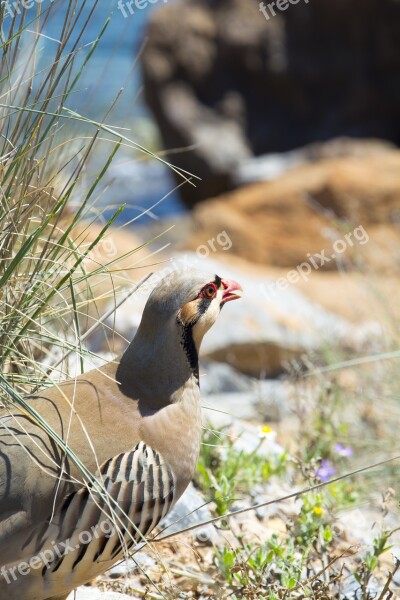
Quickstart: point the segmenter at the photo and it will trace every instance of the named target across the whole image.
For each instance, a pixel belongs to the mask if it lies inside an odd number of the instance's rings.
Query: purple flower
[[[335,452],[339,455],[345,458],[349,458],[353,455],[353,451],[351,447],[345,446],[339,443],[336,443],[334,447]]]
[[[316,475],[320,480],[323,483],[327,482],[336,472],[336,468],[327,460],[325,459],[321,461],[321,465],[318,470],[317,469]]]

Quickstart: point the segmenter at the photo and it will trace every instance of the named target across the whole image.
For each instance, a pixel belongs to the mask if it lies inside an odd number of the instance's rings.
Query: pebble
[[[145,570],[149,569],[155,566],[155,561],[147,554],[143,552],[137,552],[134,554],[134,558],[130,558],[126,560],[120,562],[113,566],[106,574],[111,578],[116,578],[126,576],[138,571]]]

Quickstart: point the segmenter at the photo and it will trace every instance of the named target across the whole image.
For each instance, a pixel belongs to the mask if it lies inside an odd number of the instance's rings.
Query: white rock
[[[130,558],[122,561],[118,563],[114,566],[106,573],[109,577],[114,578],[126,576],[134,572],[139,573],[155,566],[155,561],[149,555],[144,552],[137,552],[134,554],[134,558]]]
[[[248,158],[238,164],[233,175],[234,182],[238,185],[242,185],[259,181],[267,181],[276,179],[288,170],[305,163],[304,153],[300,150],[294,150],[283,153],[271,153],[261,156]]]
[[[115,592],[107,591],[102,593],[98,588],[87,586],[80,586],[75,590],[68,596],[67,600],[132,600],[133,596]]]
[[[252,381],[251,391],[241,392],[219,393],[208,393],[200,378],[200,388],[202,393],[204,414],[216,427],[228,426],[239,419],[264,423],[280,421],[290,410],[289,400],[295,387],[287,381],[275,380]]]
[[[246,376],[241,373],[227,364],[212,361],[208,361],[204,364],[200,360],[200,384],[203,395],[216,394],[248,392],[254,390],[254,383],[253,379]]]
[[[202,406],[204,418],[208,421],[212,423],[215,428],[219,428],[229,426],[237,420],[258,420],[257,411],[255,404],[255,397],[253,393],[235,393],[213,394],[207,395],[202,397]]]
[[[261,426],[257,426],[246,422],[244,417],[237,418],[231,414],[216,411],[204,410],[204,406],[207,407],[207,401],[203,406],[203,410],[204,426],[211,425],[215,428],[226,427],[229,434],[235,441],[233,446],[238,452],[243,451],[248,454],[255,452],[259,455],[267,458],[273,455],[281,456],[284,452],[283,448],[276,440],[276,433],[273,429],[267,432],[263,432]]]

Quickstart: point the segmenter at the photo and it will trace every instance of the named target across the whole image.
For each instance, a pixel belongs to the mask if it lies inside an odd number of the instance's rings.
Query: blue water
[[[85,107],[93,118],[100,118],[111,104],[122,86],[124,93],[113,113],[119,121],[123,115],[147,114],[143,99],[140,93],[142,83],[138,56],[146,31],[146,25],[152,11],[157,8],[158,3],[149,3],[145,9],[138,10],[133,4],[134,15],[125,8],[126,19],[118,8],[117,0],[106,1],[100,0],[93,13],[79,42],[80,52],[79,62],[88,54],[92,42],[97,38],[108,18],[108,24],[93,55],[85,68],[84,75],[78,86],[82,90],[74,98],[75,109]],[[54,40],[60,39],[67,3],[62,0],[56,0],[49,13],[49,17],[44,24],[43,33]],[[89,15],[93,2],[84,7],[77,27],[81,26]],[[55,42],[49,39],[43,39],[44,49],[51,52]],[[48,0],[43,0],[42,8],[46,9]],[[68,51],[72,45],[72,41],[67,46]]]
[[[125,134],[134,141],[142,141],[135,132],[136,125],[142,127],[152,123],[152,117],[145,104],[143,93],[139,54],[146,35],[146,25],[152,11],[164,4],[163,0],[147,4],[146,8],[139,9],[132,3],[134,14],[130,14],[124,1],[126,18],[118,6],[117,0],[108,1],[100,0],[79,43],[80,49],[76,65],[81,65],[106,22],[110,19],[94,53],[89,60],[73,94],[68,98],[67,107],[98,121],[102,120],[121,88],[125,89],[105,122],[114,126],[128,126],[131,130]],[[135,223],[147,223],[149,218],[157,218],[182,212],[183,208],[178,192],[170,193],[176,185],[168,168],[155,161],[132,161],[132,153],[123,149],[117,155],[104,181],[105,188],[109,186],[100,201],[100,205],[107,208],[107,214],[111,213],[115,206],[126,204],[126,208],[120,220],[130,221],[170,192],[169,197],[149,214]],[[55,0],[49,12],[49,18],[44,21],[42,44],[42,62],[46,65],[54,54],[57,42],[61,36],[61,29],[68,3],[63,0]],[[109,143],[96,155],[94,170],[105,162],[111,148]],[[79,22],[81,27],[93,6],[92,1],[84,10]],[[42,0],[42,20],[46,15],[46,9],[50,7],[50,0]],[[145,5],[145,0],[137,0],[139,4]],[[32,8],[32,15],[34,19],[36,9]],[[67,47],[67,51],[71,49],[72,41]]]

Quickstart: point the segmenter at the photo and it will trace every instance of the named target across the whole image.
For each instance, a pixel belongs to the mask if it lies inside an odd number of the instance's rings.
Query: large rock
[[[290,269],[309,261],[310,256],[325,249],[328,259],[322,267],[319,261],[317,270],[335,270],[340,266],[351,267],[353,258],[356,263],[364,262],[382,272],[392,272],[400,267],[399,225],[400,221],[400,152],[391,150],[368,157],[355,157],[326,159],[314,164],[308,164],[292,170],[272,181],[254,184],[203,202],[193,210],[193,223],[187,234],[186,246],[194,250],[204,245],[208,240],[217,239],[220,232],[225,231],[232,242],[228,252],[251,262]],[[353,234],[345,249],[332,259],[334,241],[345,240],[345,235],[357,229],[358,238]]]
[[[255,157],[253,156],[241,162],[233,175],[233,181],[238,186],[256,182],[273,180],[294,168],[310,163],[318,162],[322,160],[337,158],[352,158],[367,159],[386,154],[397,147],[390,142],[377,139],[355,139],[347,137],[339,137],[325,142],[309,144],[303,147],[280,153],[270,153]]]
[[[207,259],[207,269],[213,272],[222,273],[224,277],[239,280],[244,290],[243,301],[236,301],[225,307],[210,335],[205,336],[202,347],[203,356],[220,361],[227,362],[241,371],[257,376],[274,375],[281,371],[285,363],[305,352],[315,350],[327,343],[333,344],[341,341],[348,330],[347,324],[344,320],[329,313],[317,305],[309,301],[297,291],[289,288],[283,289],[275,287],[273,279],[262,279],[247,274],[239,269],[224,265],[215,260]]]
[[[189,274],[194,269],[219,274],[224,277],[234,279],[240,282],[245,292],[242,300],[233,302],[224,308],[210,334],[205,336],[202,346],[202,357],[228,363],[242,372],[257,376],[274,375],[282,371],[286,362],[308,351],[316,350],[328,343],[332,345],[350,337],[351,328],[345,320],[326,311],[316,304],[308,300],[300,293],[288,284],[285,289],[280,288],[272,278],[260,277],[217,260],[209,258],[200,260],[197,255],[189,253],[185,255],[175,255],[174,261],[162,269],[153,280],[153,286],[167,270],[187,268]],[[110,318],[110,325],[115,327],[115,332],[131,340],[151,287],[151,279],[149,285],[141,290],[118,309],[116,315]]]
[[[260,12],[259,3],[246,0],[177,0],[153,12],[148,30],[148,40],[142,58],[146,98],[159,126],[166,148],[185,148],[182,152],[170,156],[173,162],[204,179],[195,188],[184,186],[181,194],[188,205],[224,191],[232,185],[232,176],[239,164],[251,155],[257,156],[272,152],[284,152],[314,142],[340,136],[361,137],[379,137],[400,143],[400,39],[397,32],[400,15],[400,3],[396,0],[330,0],[287,2],[284,10],[275,9],[276,15],[267,19]]]
[[[279,421],[291,411],[291,403],[293,395],[293,389],[288,381],[278,379],[272,380],[261,380],[254,378],[248,378],[252,384],[249,390],[243,391],[230,391],[210,392],[207,383],[207,376],[200,377],[200,387],[203,399],[203,412],[207,420],[217,427],[229,425],[234,421],[249,421],[270,423]],[[227,365],[220,363],[222,367],[231,368]]]

